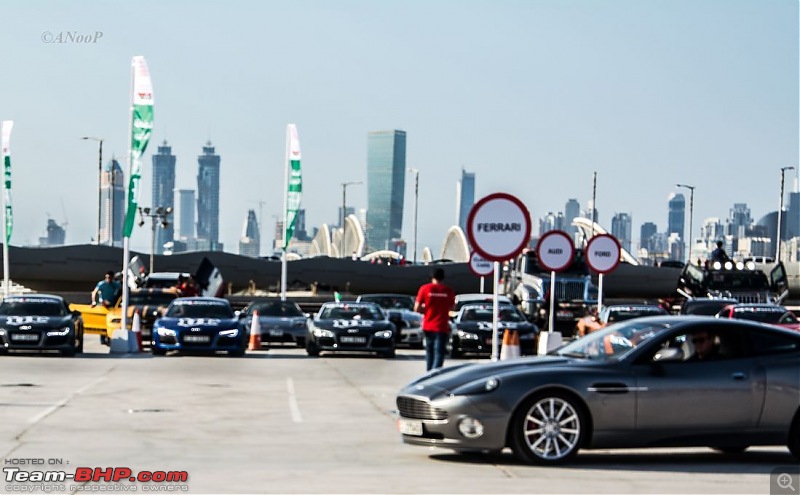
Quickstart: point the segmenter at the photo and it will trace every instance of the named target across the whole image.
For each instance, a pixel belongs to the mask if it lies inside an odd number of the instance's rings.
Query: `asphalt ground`
[[[759,448],[735,455],[720,454],[708,449],[584,451],[568,466],[547,468],[520,464],[509,451],[495,455],[467,454],[403,444],[396,429],[395,396],[401,387],[424,372],[424,351],[400,349],[396,360],[360,355],[329,355],[310,359],[301,348],[276,348],[248,353],[245,357],[169,355],[155,358],[147,354],[111,354],[90,335],[84,354],[71,359],[47,355],[16,354],[0,357],[0,461],[4,470],[0,493],[112,492],[166,490],[188,493],[612,493],[730,494],[739,493],[797,493],[800,470],[786,448]],[[186,471],[185,482],[22,482],[19,473],[66,471],[74,474],[78,468],[129,468],[133,474],[143,471]],[[793,483],[776,486],[777,475],[788,470]]]

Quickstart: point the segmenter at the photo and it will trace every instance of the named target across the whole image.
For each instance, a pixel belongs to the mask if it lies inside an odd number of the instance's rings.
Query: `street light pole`
[[[688,185],[684,184],[676,184],[677,187],[681,187],[686,188],[690,190],[690,215],[689,238],[689,244],[687,258],[687,263],[691,264],[692,239],[693,223],[693,198],[695,186]]]
[[[155,241],[157,224],[160,223],[162,227],[166,229],[169,225],[169,216],[173,211],[172,207],[166,207],[158,206],[154,211],[149,207],[139,207],[138,209],[140,216],[139,226],[143,226],[145,222],[144,217],[150,217],[152,225],[151,230],[151,241],[150,260],[149,273],[154,273]]]
[[[102,159],[103,139],[89,136],[83,136],[81,140],[93,140],[99,142],[98,159],[98,168],[99,172],[98,177],[98,204],[96,244],[100,244],[101,221],[102,199]],[[111,172],[113,177],[113,169]]]
[[[781,235],[782,212],[783,208],[784,188],[784,176],[786,170],[794,170],[794,166],[781,167],[781,175],[780,198],[780,204],[778,212],[777,223],[776,248],[776,262],[780,262],[781,254]]]
[[[341,232],[340,253],[340,258],[344,258],[345,238],[346,205],[346,192],[347,186],[352,185],[358,185],[363,184],[363,181],[352,181],[341,183],[343,192],[342,203],[341,225],[340,223]]]
[[[418,204],[419,182],[419,170],[415,168],[408,168],[408,171],[414,173],[415,177],[415,193],[414,214],[413,237],[413,263],[416,264],[417,262],[417,230],[418,222],[417,224],[418,214]]]

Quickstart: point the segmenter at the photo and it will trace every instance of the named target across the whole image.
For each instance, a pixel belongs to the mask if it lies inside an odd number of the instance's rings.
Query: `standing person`
[[[121,287],[120,283],[114,280],[114,271],[108,271],[105,275],[103,280],[97,283],[91,294],[92,308],[98,304],[110,309],[116,301]]]
[[[711,256],[712,261],[724,262],[731,261],[729,257],[725,251],[723,247],[723,242],[718,240],[716,244],[717,248],[712,251]]]
[[[429,371],[443,366],[450,329],[449,313],[455,303],[455,292],[443,283],[445,276],[443,268],[436,268],[432,273],[432,279],[430,283],[421,286],[417,295],[414,307],[414,311],[422,314],[422,329],[425,337],[426,351],[426,369]]]

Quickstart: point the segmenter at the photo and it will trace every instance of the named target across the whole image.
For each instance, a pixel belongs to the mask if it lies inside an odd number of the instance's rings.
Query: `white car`
[[[455,308],[450,313],[451,319],[455,318],[459,311],[465,304],[472,303],[491,303],[493,300],[493,294],[475,293],[458,294],[455,299]],[[498,304],[513,304],[510,298],[504,295],[498,295]]]
[[[399,331],[396,335],[397,339],[395,344],[405,344],[415,348],[422,348],[424,339],[421,325],[422,315],[413,311],[415,300],[413,296],[401,294],[394,294],[382,293],[380,294],[365,294],[358,296],[357,302],[372,302],[378,304],[387,314],[389,319]]]

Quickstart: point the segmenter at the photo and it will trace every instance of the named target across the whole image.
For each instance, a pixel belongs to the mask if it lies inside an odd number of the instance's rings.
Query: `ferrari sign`
[[[531,228],[530,215],[526,207],[517,197],[504,193],[495,193],[481,199],[471,209],[468,218],[466,234],[470,243],[477,254],[490,261],[506,261],[518,255],[529,242]]]
[[[586,252],[586,262],[592,270],[600,274],[605,274],[614,270],[618,265],[620,261],[621,248],[617,239],[609,234],[599,234],[594,237],[587,243]]]

